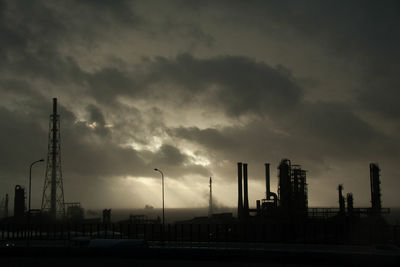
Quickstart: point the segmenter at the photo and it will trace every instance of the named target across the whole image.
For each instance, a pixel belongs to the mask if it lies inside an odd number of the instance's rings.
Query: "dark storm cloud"
[[[398,71],[400,68],[400,64],[392,69],[389,69],[384,67],[379,71],[384,72],[389,72],[388,75],[382,73],[380,74],[371,74],[372,76],[368,77],[363,85],[363,89],[359,91],[358,100],[363,108],[370,111],[376,112],[387,118],[391,119],[395,119],[397,122],[400,115],[400,106],[398,100],[400,97],[400,72]]]
[[[33,159],[45,156],[47,151],[48,117],[51,110],[51,97],[58,94],[61,113],[63,172],[79,185],[92,184],[119,176],[154,177],[153,167],[167,170],[173,180],[192,175],[209,176],[215,172],[229,173],[219,165],[243,160],[257,163],[289,157],[313,167],[313,175],[326,167],[346,161],[353,162],[387,159],[392,163],[399,159],[398,129],[389,135],[365,117],[358,116],[364,111],[373,112],[400,125],[398,118],[400,111],[397,101],[399,95],[399,26],[397,2],[365,2],[275,1],[161,1],[153,3],[124,1],[0,1],[0,122],[2,126],[0,148],[4,156],[1,163],[2,184],[13,184],[26,174],[26,168]],[[307,99],[307,91],[319,89],[301,87],[295,69],[290,65],[307,66],[304,62],[285,62],[284,66],[271,64],[266,56],[249,53],[235,43],[249,32],[254,32],[256,37],[243,41],[245,49],[251,49],[263,35],[301,53],[307,45],[322,51],[329,65],[331,59],[342,58],[361,74],[348,90],[354,92],[354,99],[314,101]],[[309,70],[308,77],[323,86],[344,77],[330,72],[325,81]],[[221,53],[219,45],[225,42],[217,33],[226,31],[231,34],[229,46],[236,49]],[[207,167],[197,164],[196,156],[203,156],[211,162]],[[202,121],[197,125],[190,115],[200,110]],[[189,116],[190,124],[180,121],[180,114]],[[220,121],[206,124],[215,115]],[[220,178],[230,182],[232,176],[227,175]],[[167,116],[172,113],[176,116],[172,119]],[[137,53],[132,58],[129,51]]]
[[[177,178],[188,173],[199,173],[203,174],[204,170],[191,163],[188,156],[182,153],[179,149],[172,145],[163,144],[158,150],[153,152],[146,150],[136,150],[128,146],[122,146],[118,143],[114,142],[107,128],[104,128],[105,122],[103,116],[97,107],[91,106],[88,107],[90,118],[89,122],[97,122],[98,125],[90,127],[84,122],[77,122],[63,126],[64,153],[70,156],[69,160],[65,159],[65,163],[69,166],[69,171],[79,176],[83,176],[93,180],[99,177],[132,176],[152,176],[154,166],[164,167],[163,166],[171,167],[174,169],[169,173]],[[181,169],[184,164],[186,167]]]
[[[272,67],[263,62],[258,62],[249,58],[237,56],[223,56],[206,59],[202,59],[196,58],[189,54],[182,54],[173,59],[159,57],[149,64],[147,79],[149,83],[168,84],[178,85],[174,90],[178,90],[178,94],[173,94],[172,97],[176,97],[178,102],[183,104],[198,101],[197,97],[204,97],[206,104],[208,100],[211,105],[221,105],[225,107],[227,113],[235,116],[250,112],[260,114],[268,112],[278,112],[285,108],[290,109],[296,105],[301,96],[301,90],[294,80],[289,70],[282,66]],[[169,97],[170,91],[161,93],[161,97]]]
[[[226,159],[232,162],[244,160],[261,164],[266,160],[277,159],[285,157],[298,159],[309,163],[348,160],[354,161],[359,160],[368,161],[378,155],[384,155],[389,158],[399,156],[399,147],[393,138],[376,131],[371,126],[354,115],[348,107],[339,103],[325,103],[321,102],[315,103],[303,102],[295,112],[287,114],[283,114],[272,123],[261,118],[250,121],[244,125],[226,127],[219,129],[210,128],[202,129],[195,127],[186,128],[180,127],[168,131],[172,136],[185,139],[202,145],[208,151],[214,151],[209,156],[219,160]],[[314,174],[326,167],[321,165],[321,169],[314,167]]]
[[[209,174],[204,167],[190,163],[189,157],[172,145],[164,145],[154,152],[146,151],[137,151],[129,147],[123,147],[113,142],[108,134],[104,134],[105,129],[97,130],[96,127],[104,127],[104,118],[99,110],[93,106],[89,106],[90,116],[89,122],[98,122],[97,126],[93,129],[83,122],[77,122],[72,113],[60,106],[62,137],[63,170],[68,176],[75,177],[79,180],[83,179],[88,182],[104,177],[127,176],[153,176],[153,166],[166,167],[172,169],[169,174],[178,178],[188,173],[197,173],[203,175]],[[46,155],[48,129],[41,127],[39,121],[47,121],[47,117],[32,121],[32,114],[21,112],[13,112],[1,107],[0,112],[0,121],[2,126],[0,147],[1,151],[7,151],[2,161],[1,170],[3,183],[9,182],[14,183],[22,180],[26,173],[26,169],[30,162]],[[36,113],[44,113],[51,109],[51,104],[41,103],[44,110]],[[143,156],[151,159],[145,163]]]
[[[126,96],[144,99],[153,98],[157,100],[162,99],[171,99],[179,105],[189,106],[199,101],[208,106],[216,105],[223,106],[228,115],[237,116],[248,113],[254,113],[260,115],[294,109],[301,98],[302,92],[289,70],[282,66],[272,67],[263,62],[258,62],[250,58],[235,56],[224,56],[206,59],[196,58],[186,53],[171,59],[161,57],[144,61],[145,71],[129,72],[115,68],[104,68],[92,73],[88,73],[76,68],[77,71],[70,75],[69,80],[79,83],[83,82],[88,85],[90,89],[89,94],[101,103],[108,105],[119,105],[111,101],[120,96]],[[172,87],[166,92],[163,88],[164,84]],[[63,74],[68,76],[68,72]]]
[[[160,148],[160,152],[156,157],[156,162],[159,163],[166,165],[182,165],[184,162],[186,158],[177,148],[170,145],[164,145]]]
[[[245,29],[257,30],[261,36],[269,36],[285,44],[294,42],[296,47],[300,47],[311,44],[314,49],[322,50],[324,54],[333,59],[340,58],[347,62],[351,68],[361,72],[361,78],[356,88],[348,88],[348,92],[354,90],[357,102],[355,107],[375,112],[385,117],[396,118],[400,112],[400,109],[395,100],[400,97],[400,92],[397,88],[400,83],[399,72],[400,51],[397,49],[400,43],[400,21],[398,17],[400,6],[399,1],[335,1],[323,2],[314,0],[302,1],[264,1],[260,0],[246,1],[233,1],[183,1],[184,7],[192,12],[204,14],[211,13],[210,19],[216,24],[226,25],[226,29],[239,26]],[[325,64],[331,64],[328,60]]]
[[[115,68],[106,68],[98,71],[92,74],[87,74],[87,78],[89,86],[90,86],[92,95],[99,101],[103,103],[106,103],[115,98],[121,95],[126,95],[135,96],[135,83],[128,75],[121,71]]]
[[[363,79],[358,88],[349,88],[356,89],[357,99],[361,108],[394,118],[398,117],[400,110],[399,106],[395,100],[400,97],[398,86],[400,82],[399,68],[400,52],[398,48],[400,41],[400,21],[398,17],[400,6],[399,1],[334,1],[321,3],[320,1],[276,1],[272,2],[258,1],[230,1],[225,3],[219,8],[225,11],[221,19],[225,19],[234,23],[238,19],[251,27],[258,28],[262,32],[286,38],[295,38],[309,42],[311,40],[313,44],[321,48],[332,57],[352,58],[348,63],[355,64],[363,74]],[[243,16],[236,17],[238,10],[242,10]]]
[[[25,176],[27,168],[32,160],[32,156],[34,159],[42,157],[46,146],[46,131],[39,126],[37,122],[27,118],[25,112],[20,112],[10,111],[4,108],[0,108],[0,120],[1,124],[0,139],[1,139],[0,146],[3,156],[2,156],[0,172],[2,172],[2,179],[13,180],[17,180],[21,175]]]
[[[110,129],[106,128],[106,122],[104,117],[103,114],[100,109],[93,105],[89,105],[87,108],[87,110],[89,114],[88,122],[92,124],[96,132],[101,135],[106,135],[110,134],[109,130]]]
[[[76,0],[68,5],[74,5],[85,9],[85,14],[90,14],[94,19],[92,20],[96,21],[100,20],[105,22],[120,23],[124,24],[131,25],[139,24],[141,20],[134,12],[132,6],[132,1],[124,0],[116,0],[111,2],[107,0]]]
[[[134,27],[139,22],[127,1],[113,1],[112,5],[107,1],[78,1],[58,2],[59,5],[51,1],[2,1],[2,11],[0,19],[0,31],[2,35],[0,42],[0,58],[3,71],[13,74],[28,76],[32,78],[43,78],[54,83],[72,82],[77,83],[81,82],[87,75],[78,65],[72,55],[65,55],[62,50],[72,44],[79,46],[87,47],[100,38],[105,38],[100,34],[116,24]]]

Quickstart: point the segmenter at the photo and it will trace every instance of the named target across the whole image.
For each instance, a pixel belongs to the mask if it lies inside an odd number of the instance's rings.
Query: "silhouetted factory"
[[[26,207],[25,206],[25,190],[22,186],[18,185],[15,186],[14,205],[14,217],[18,219],[20,219],[24,217]]]
[[[353,208],[353,193],[348,193],[344,198],[343,193],[344,188],[342,184],[338,185],[339,203],[339,208],[308,208],[307,172],[298,165],[292,164],[289,159],[282,159],[278,167],[278,194],[271,192],[270,185],[270,164],[266,162],[265,167],[266,195],[264,199],[256,200],[256,209],[249,209],[248,184],[248,164],[241,162],[237,163],[238,171],[238,202],[237,215],[239,220],[276,219],[292,219],[325,218],[337,216],[359,216],[364,215],[373,216],[385,213],[389,213],[390,209],[383,209],[381,203],[380,180],[379,174],[380,170],[377,164],[373,163],[370,164],[371,208]]]

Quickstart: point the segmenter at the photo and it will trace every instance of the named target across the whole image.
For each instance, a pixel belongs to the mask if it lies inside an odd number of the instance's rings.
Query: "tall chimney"
[[[237,214],[238,218],[240,218],[242,217],[243,209],[242,189],[242,164],[240,161],[238,164],[237,162],[238,170],[238,207]]]
[[[341,184],[339,184],[338,188],[339,204],[340,214],[344,214],[345,212],[345,202],[344,198],[342,194],[343,189],[343,185]]]
[[[266,185],[266,199],[269,199],[270,195],[270,165],[269,163],[265,163],[265,169]]]
[[[353,213],[354,208],[353,195],[352,193],[348,193],[347,196],[347,210],[349,215],[352,215]]]
[[[247,163],[244,163],[243,166],[244,185],[244,215],[247,216],[249,215],[249,208],[248,191],[248,178]]]
[[[370,163],[370,177],[371,193],[371,197],[372,211],[376,214],[380,213],[382,204],[381,203],[380,181],[380,169],[378,165],[374,163]]]

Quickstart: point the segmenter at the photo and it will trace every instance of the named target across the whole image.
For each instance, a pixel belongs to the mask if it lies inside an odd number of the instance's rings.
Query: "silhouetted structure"
[[[346,196],[347,204],[347,211],[349,216],[352,216],[353,215],[354,207],[353,198],[353,194],[351,193],[347,193],[347,198]]]
[[[130,214],[129,219],[127,222],[131,224],[159,224],[161,223],[161,219],[162,218],[158,217],[155,219],[151,219],[147,217],[149,216],[143,215],[131,215]]]
[[[7,193],[5,197],[4,208],[4,212],[3,217],[6,218],[9,216],[9,197]]]
[[[257,220],[293,220],[302,221],[310,219],[326,219],[338,216],[342,218],[347,216],[355,218],[363,215],[380,214],[390,214],[390,209],[383,209],[380,204],[379,171],[376,164],[372,164],[371,171],[371,189],[373,201],[373,208],[354,208],[352,193],[348,193],[345,198],[343,194],[343,185],[338,185],[339,208],[334,208],[316,207],[308,208],[308,192],[306,176],[306,171],[302,169],[300,165],[291,164],[290,159],[282,159],[278,167],[278,191],[279,197],[270,190],[270,164],[265,162],[266,198],[261,200],[256,201],[256,209],[247,208],[243,207],[243,203],[241,200],[241,191],[242,165],[243,167],[243,175],[247,178],[247,164],[238,163],[238,217],[240,220],[247,219],[246,222]],[[244,178],[246,186],[244,190],[247,200],[248,198],[246,178]],[[251,212],[256,212],[256,216],[248,216]],[[346,211],[346,199],[348,206]]]
[[[25,213],[26,206],[25,205],[25,190],[22,186],[18,185],[15,186],[14,206],[14,218],[19,219],[23,218]]]
[[[338,192],[339,206],[339,210],[340,214],[344,215],[345,213],[345,200],[343,196],[343,186],[341,183],[338,187]]]
[[[102,214],[103,216],[103,223],[106,224],[110,224],[111,222],[111,209],[104,209]]]
[[[243,197],[242,182],[242,164],[240,161],[238,164],[237,162],[238,170],[238,204],[237,215],[239,219],[241,219],[243,214],[243,200],[242,195]]]
[[[56,240],[67,239],[73,233],[104,238],[133,238],[154,241],[182,242],[187,245],[198,244],[203,247],[204,242],[222,242],[226,243],[239,242],[239,246],[244,243],[268,243],[272,242],[283,243],[342,244],[400,244],[400,237],[398,227],[389,225],[382,216],[371,216],[373,208],[354,208],[352,193],[348,193],[344,199],[343,185],[338,186],[339,207],[331,208],[308,208],[307,193],[306,172],[298,165],[292,165],[288,159],[283,159],[279,166],[279,180],[280,198],[270,190],[270,165],[265,163],[266,194],[265,199],[257,200],[257,209],[252,209],[244,202],[248,201],[248,169],[246,163],[238,162],[238,213],[239,219],[233,217],[232,213],[212,214],[212,216],[196,217],[190,220],[180,221],[170,225],[161,224],[161,219],[150,220],[144,215],[131,215],[129,219],[113,224],[111,220],[111,209],[103,210],[103,223],[97,218],[86,220],[80,220],[58,221],[53,225],[41,219],[41,216],[33,216],[27,226],[20,223],[25,221],[12,218],[0,222],[0,236],[9,236],[18,241],[21,232],[25,232],[25,236],[30,236],[39,240],[52,238]],[[81,211],[78,203],[65,203],[68,218],[78,217]],[[24,213],[24,193],[19,192],[19,198],[22,202],[22,217]],[[212,181],[210,177],[210,204],[212,200]],[[389,209],[380,208],[380,214],[389,213]],[[86,237],[78,240],[88,241]],[[10,227],[10,222],[15,224]]]
[[[208,217],[211,218],[213,211],[212,193],[212,179],[210,176],[209,185],[210,190],[209,195],[209,206]]]
[[[82,222],[84,219],[84,210],[81,206],[79,202],[73,202],[69,203],[64,203],[66,207],[66,217],[69,222]]]
[[[270,165],[269,163],[265,163],[265,169],[266,189],[266,198],[262,200],[262,204],[259,199],[256,201],[257,205],[257,214],[260,215],[270,215],[276,210],[278,203],[278,197],[276,193],[271,192],[270,187]]]
[[[244,198],[243,211],[243,215],[244,217],[248,217],[249,215],[249,208],[248,191],[248,172],[247,163],[243,163],[243,180]]]
[[[308,207],[308,193],[306,179],[306,170],[301,169],[300,165],[292,165],[289,159],[283,159],[280,163],[278,168],[279,172],[279,186],[278,190],[279,198],[279,202],[280,208],[282,213],[291,216],[306,216]]]
[[[283,159],[279,165],[278,169],[279,171],[279,183],[278,192],[279,200],[279,204],[282,210],[287,213],[290,211],[292,204],[292,195],[291,174],[291,165],[290,160],[286,159]]]
[[[243,163],[239,162],[238,164],[237,162],[238,168],[238,209],[237,213],[239,219],[245,218],[249,216],[249,212],[248,189],[248,180],[247,163]],[[243,183],[242,180],[242,176],[243,178]],[[242,183],[243,185],[243,190],[242,187]]]
[[[65,217],[64,196],[63,187],[63,183],[61,167],[60,133],[60,117],[57,113],[57,99],[53,97],[53,112],[50,116],[49,129],[48,146],[47,165],[42,200],[42,204],[41,208],[43,212],[48,212],[51,218],[55,220],[57,216]]]
[[[292,168],[292,174],[293,196],[293,204],[292,206],[294,210],[293,212],[297,214],[299,216],[307,215],[308,203],[308,196],[306,180],[306,171],[302,169],[299,165],[293,165]]]
[[[377,214],[381,212],[382,205],[381,207],[381,202],[380,181],[380,169],[376,163],[370,163],[370,174],[371,194],[371,203],[372,213]]]

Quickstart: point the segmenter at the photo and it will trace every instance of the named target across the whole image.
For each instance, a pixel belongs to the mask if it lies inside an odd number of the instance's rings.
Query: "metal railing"
[[[94,239],[98,238],[113,239],[142,239],[148,241],[167,241],[171,243],[209,243],[222,242],[281,243],[302,243],[325,244],[366,244],[381,243],[400,244],[400,225],[365,225],[357,227],[347,224],[325,222],[327,223],[303,223],[297,224],[293,223],[245,224],[167,224],[163,230],[162,224],[35,224],[28,225],[24,224],[0,224],[0,239],[5,240],[72,240],[78,238]]]

